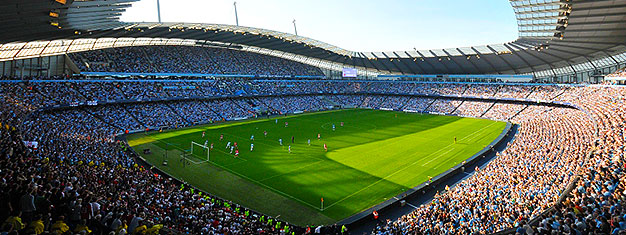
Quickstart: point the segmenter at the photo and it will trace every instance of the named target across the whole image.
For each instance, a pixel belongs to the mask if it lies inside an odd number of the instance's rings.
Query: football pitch
[[[491,143],[505,129],[506,123],[480,119],[363,109],[344,110],[302,114],[292,116],[231,122],[158,132],[138,133],[127,136],[128,143],[152,165],[207,192],[260,212],[298,225],[331,224],[378,204],[426,181],[465,160]],[[204,145],[206,140],[213,145],[208,162],[205,150],[200,145],[191,150],[191,141]],[[235,157],[226,146],[228,142],[238,142],[239,156]],[[189,161],[183,161],[181,155],[189,153]],[[143,155],[143,149],[150,149],[152,153]],[[169,161],[167,167],[161,164],[165,158]],[[249,150],[253,142],[254,150]]]

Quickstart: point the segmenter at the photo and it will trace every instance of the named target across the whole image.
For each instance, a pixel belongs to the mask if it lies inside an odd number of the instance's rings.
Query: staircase
[[[464,104],[465,100],[464,100],[450,112],[447,114],[451,114],[455,112],[458,108]]]
[[[521,113],[530,106],[528,105],[525,106],[525,107],[509,118],[507,119],[510,120],[512,119]]]
[[[494,102],[479,116],[482,117],[488,112],[495,106],[496,102]]]

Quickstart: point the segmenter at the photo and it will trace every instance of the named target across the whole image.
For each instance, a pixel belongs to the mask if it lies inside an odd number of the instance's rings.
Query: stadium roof
[[[112,0],[72,1],[62,4],[63,0],[10,0],[0,4],[4,32],[13,32],[0,35],[0,43],[23,41],[96,38],[151,38],[192,40],[196,43],[211,44],[240,48],[254,48],[271,51],[275,54],[287,54],[316,59],[348,67],[356,67],[379,73],[412,74],[519,74],[550,70],[555,76],[559,70],[578,71],[576,65],[602,59],[617,62],[615,57],[626,51],[626,0],[510,0],[518,21],[519,37],[516,41],[498,44],[459,48],[376,52],[354,52],[312,39],[291,34],[258,28],[228,25],[193,23],[123,23],[118,21],[119,14],[135,0]],[[14,43],[0,46],[0,55],[3,49],[17,48]],[[58,12],[58,17],[52,17],[53,12]]]

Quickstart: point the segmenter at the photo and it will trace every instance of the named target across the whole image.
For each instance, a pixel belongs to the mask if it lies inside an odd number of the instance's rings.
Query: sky
[[[283,32],[294,33],[293,21],[295,18],[298,35],[318,40],[347,50],[363,52],[370,51],[397,51],[417,49],[439,49],[509,42],[517,39],[517,24],[513,10],[508,1],[504,0],[287,0],[237,0],[237,11],[239,18],[239,25],[273,30]],[[235,13],[232,0],[160,0],[162,22],[213,23],[235,25]],[[158,22],[156,0],[139,0],[121,16],[121,20],[128,22]]]

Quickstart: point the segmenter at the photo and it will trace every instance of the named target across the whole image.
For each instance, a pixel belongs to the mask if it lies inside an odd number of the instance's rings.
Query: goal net
[[[210,160],[210,148],[207,146],[192,141],[191,144],[191,148],[189,153],[185,154],[182,155],[182,157],[196,164],[207,162]]]

